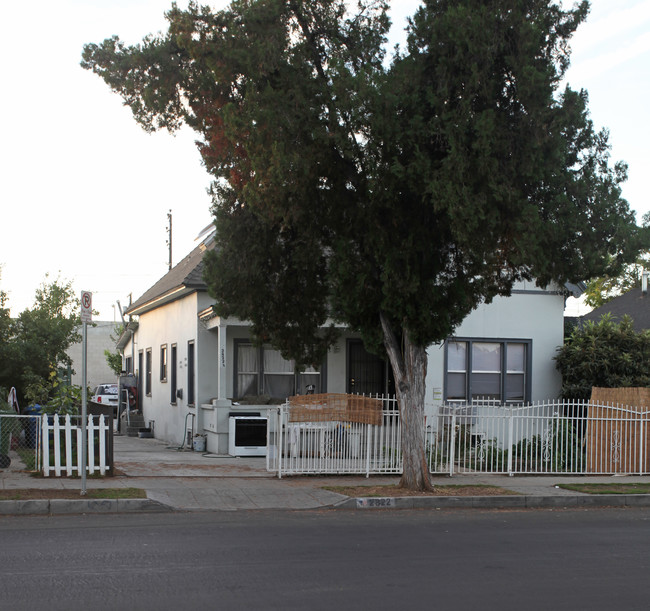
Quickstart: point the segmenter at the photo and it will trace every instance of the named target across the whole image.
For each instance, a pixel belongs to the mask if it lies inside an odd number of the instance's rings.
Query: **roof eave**
[[[140,315],[182,298],[195,292],[198,292],[206,289],[199,286],[187,285],[181,285],[142,304],[131,306],[126,310],[126,314],[131,315]]]
[[[116,346],[118,350],[123,350],[128,344],[132,337],[134,332],[137,331],[139,325],[137,321],[129,321],[126,326],[124,330],[118,339]]]

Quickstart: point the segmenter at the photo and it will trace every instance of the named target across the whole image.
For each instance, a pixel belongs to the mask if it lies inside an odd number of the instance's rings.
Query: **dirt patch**
[[[650,494],[650,484],[646,483],[622,483],[618,484],[580,483],[572,484],[560,484],[559,487],[563,489],[589,494]]]
[[[400,497],[423,496],[493,496],[516,495],[519,493],[496,486],[484,485],[455,485],[435,486],[433,490],[424,492],[408,490],[395,485],[379,485],[377,486],[323,486],[324,489],[351,497],[355,498],[362,497]]]
[[[115,475],[123,475],[143,477],[150,476],[183,476],[183,474],[203,474],[216,476],[223,474],[245,474],[256,473],[258,470],[246,465],[216,464],[170,463],[153,463],[123,462],[115,470]]]

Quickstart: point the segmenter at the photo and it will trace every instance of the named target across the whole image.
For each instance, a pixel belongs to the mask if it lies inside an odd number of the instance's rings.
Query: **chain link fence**
[[[31,472],[36,472],[40,470],[40,441],[41,419],[39,415],[24,415],[0,414],[0,470],[19,470]]]

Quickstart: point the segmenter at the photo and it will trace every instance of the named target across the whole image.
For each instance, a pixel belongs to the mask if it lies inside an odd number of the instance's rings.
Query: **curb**
[[[479,509],[517,509],[552,508],[635,507],[650,507],[650,494],[628,495],[588,495],[537,496],[515,495],[511,496],[441,497],[430,496],[402,497],[371,497],[349,498],[332,505],[333,509],[444,509],[448,508]]]
[[[528,509],[553,508],[557,509],[611,507],[650,507],[650,494],[632,495],[584,495],[543,496],[525,495],[458,497],[451,496],[387,497],[350,497],[331,505],[326,505],[321,508],[351,510],[382,509]],[[184,511],[151,499],[42,499],[38,500],[14,500],[0,501],[0,516],[9,515],[55,515],[101,513],[164,513]]]
[[[16,500],[0,501],[0,515],[55,515],[93,513],[173,512],[174,509],[160,502],[149,499],[41,499],[39,500]]]

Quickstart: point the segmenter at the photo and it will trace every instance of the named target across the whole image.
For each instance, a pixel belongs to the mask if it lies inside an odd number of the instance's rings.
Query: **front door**
[[[390,394],[394,387],[393,378],[385,360],[366,351],[362,341],[355,339],[349,339],[347,345],[347,392],[354,394]]]

